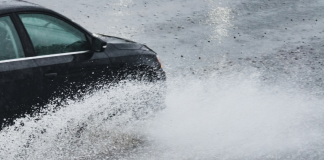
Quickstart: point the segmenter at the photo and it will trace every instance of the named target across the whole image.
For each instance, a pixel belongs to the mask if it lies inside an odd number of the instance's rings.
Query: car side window
[[[0,60],[5,60],[19,58],[25,57],[21,43],[17,33],[13,24],[10,17],[8,16],[4,17],[0,17]]]
[[[55,17],[47,15],[41,14],[21,14],[19,15],[30,37],[34,47],[37,56],[73,52],[82,51],[86,51],[91,49],[90,45],[88,42],[84,33],[65,22]]]

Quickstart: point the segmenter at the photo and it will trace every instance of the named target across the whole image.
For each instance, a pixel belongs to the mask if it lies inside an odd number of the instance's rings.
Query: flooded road
[[[316,0],[162,0],[153,1],[135,0],[102,1],[98,0],[87,1],[55,0],[50,1],[30,0],[31,2],[43,5],[67,16],[94,33],[101,33],[130,39],[147,45],[158,53],[168,77],[165,99],[158,93],[159,85],[148,85],[137,82],[124,84],[105,90],[101,90],[79,102],[70,102],[69,106],[52,114],[51,106],[40,115],[18,120],[25,123],[24,127],[13,126],[0,132],[0,159],[182,159],[323,159],[324,133],[324,96],[323,69],[324,1]],[[164,102],[166,107],[163,111],[158,112],[142,109],[148,106],[153,107],[160,101]],[[125,114],[108,119],[109,115],[120,109],[126,109]],[[137,119],[143,112],[146,118]]]

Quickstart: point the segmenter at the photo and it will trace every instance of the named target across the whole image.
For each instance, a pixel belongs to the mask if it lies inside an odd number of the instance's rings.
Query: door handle
[[[46,72],[45,77],[49,78],[53,78],[57,76],[57,73],[47,73]]]

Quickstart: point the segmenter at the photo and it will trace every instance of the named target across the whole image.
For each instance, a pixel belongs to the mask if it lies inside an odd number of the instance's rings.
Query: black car
[[[45,104],[52,100],[56,97],[60,97],[60,100],[73,97],[78,94],[88,92],[99,86],[95,84],[106,84],[118,81],[126,78],[144,80],[151,82],[162,81],[166,79],[165,74],[155,52],[146,46],[129,40],[100,34],[93,34],[66,17],[51,10],[38,5],[25,2],[2,2],[0,5],[0,129],[3,124],[12,123],[14,119],[37,111]]]

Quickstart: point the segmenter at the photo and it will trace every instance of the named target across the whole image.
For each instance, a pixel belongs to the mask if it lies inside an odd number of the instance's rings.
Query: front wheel
[[[164,71],[161,69],[154,69],[150,67],[142,66],[141,67],[131,68],[124,69],[121,74],[121,81],[122,79],[129,80],[133,80],[147,82],[153,82],[164,81],[166,80],[166,76]]]

